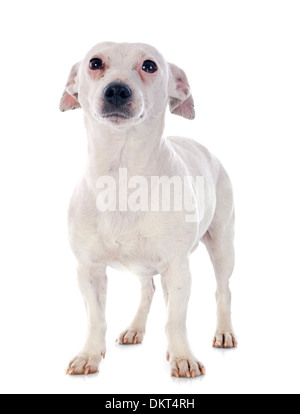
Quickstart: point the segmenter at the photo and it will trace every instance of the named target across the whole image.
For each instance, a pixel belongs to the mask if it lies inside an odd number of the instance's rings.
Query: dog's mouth
[[[129,120],[131,120],[132,117],[124,113],[118,112],[112,112],[108,113],[103,113],[101,114],[101,118],[105,121],[117,126],[118,125],[120,125],[127,124]]]
[[[108,113],[102,114],[102,118],[106,119],[117,120],[129,120],[131,117],[123,113],[119,112],[111,112],[113,113]]]

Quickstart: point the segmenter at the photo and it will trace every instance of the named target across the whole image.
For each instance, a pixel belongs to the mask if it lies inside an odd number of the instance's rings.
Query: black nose
[[[132,96],[132,92],[130,88],[130,87],[125,84],[115,82],[110,84],[105,88],[104,93],[104,97],[107,102],[117,107],[121,106],[127,103],[131,97]]]

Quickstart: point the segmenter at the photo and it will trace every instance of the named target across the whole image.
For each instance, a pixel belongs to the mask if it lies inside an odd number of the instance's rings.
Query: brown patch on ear
[[[194,101],[190,90],[190,86],[186,75],[184,71],[173,64],[170,64],[169,98],[169,104],[171,113],[178,115],[190,120],[194,119],[195,117]]]
[[[80,63],[78,63],[72,67],[67,83],[65,90],[60,101],[60,105],[59,107],[62,112],[79,108],[81,108],[81,106],[78,100],[78,91],[77,78],[78,70]]]
[[[170,99],[170,110],[172,114],[178,115],[190,120],[191,120],[195,119],[196,113],[195,115],[194,101],[192,96],[191,95],[188,99],[182,102],[181,100],[174,98]]]
[[[80,103],[76,100],[74,96],[71,95],[65,90],[61,99],[59,109],[63,112],[70,110],[74,110],[81,107]],[[78,94],[76,94],[77,96],[78,98]]]

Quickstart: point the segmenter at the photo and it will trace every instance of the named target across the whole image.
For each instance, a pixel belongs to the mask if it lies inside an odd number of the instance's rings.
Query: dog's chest
[[[97,238],[101,246],[100,250],[110,266],[115,267],[124,267],[134,273],[154,275],[163,271],[163,265],[160,254],[160,236],[164,233],[164,229],[158,217],[155,224],[149,215],[137,218],[136,215],[123,215],[119,213],[113,213],[107,214],[97,220]]]

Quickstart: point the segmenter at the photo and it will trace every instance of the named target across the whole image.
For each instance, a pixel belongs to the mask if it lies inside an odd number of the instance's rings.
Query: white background
[[[299,369],[300,257],[299,147],[300,135],[300,6],[298,1],[257,0],[215,1],[184,0],[138,1],[12,1],[0,5],[1,56],[0,99],[1,110],[0,133],[0,241],[1,245],[0,328],[0,393],[291,393],[300,391]],[[207,376],[193,380],[172,379],[165,357],[166,343],[164,330],[165,312],[159,277],[156,278],[157,291],[149,318],[148,331],[143,346],[121,347],[113,342],[134,316],[139,298],[139,285],[135,276],[109,271],[107,357],[96,376],[71,378],[64,373],[69,361],[82,347],[86,327],[85,310],[77,285],[75,271],[76,264],[68,245],[66,220],[68,201],[85,163],[86,140],[82,112],[78,110],[61,114],[58,105],[70,68],[95,44],[103,40],[145,42],[156,46],[168,60],[183,68],[188,76],[196,103],[197,119],[192,122],[167,114],[166,134],[187,136],[197,139],[221,159],[231,176],[235,192],[237,216],[237,263],[231,285],[233,293],[233,322],[239,338],[239,349],[231,351],[214,350],[211,346],[216,322],[214,297],[215,285],[213,270],[203,246],[192,256],[193,288],[188,317],[189,337],[193,351],[206,366]]]

